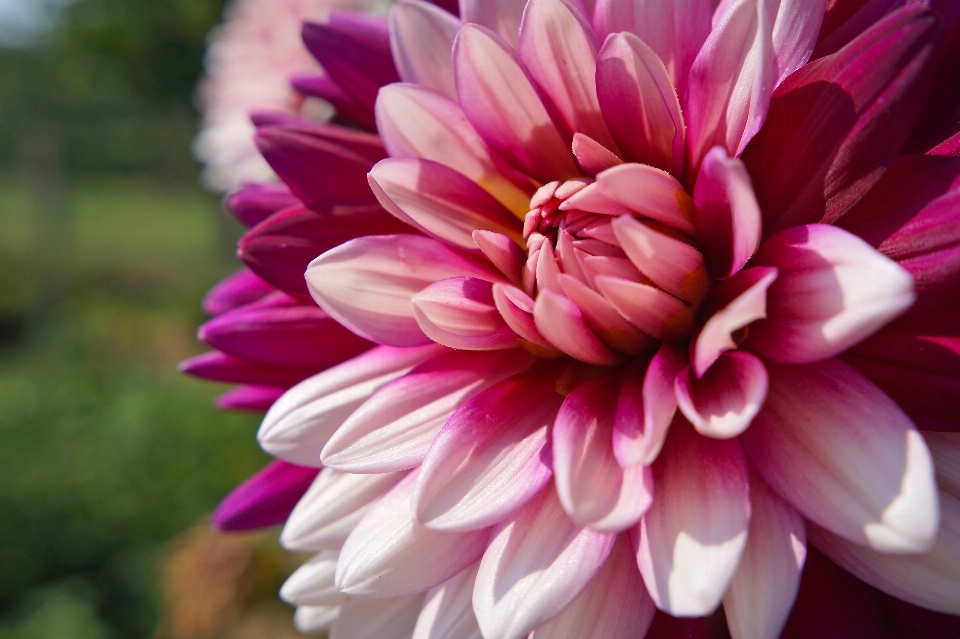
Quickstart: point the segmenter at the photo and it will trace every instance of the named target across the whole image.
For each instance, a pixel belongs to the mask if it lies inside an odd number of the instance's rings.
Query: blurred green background
[[[260,572],[240,589],[246,598],[260,586],[272,599],[284,566],[255,567],[272,561],[271,541],[256,536],[222,543],[208,538],[202,520],[224,494],[267,461],[254,443],[257,416],[220,413],[210,403],[223,388],[177,375],[176,362],[203,349],[194,340],[202,294],[214,281],[237,268],[232,246],[241,229],[221,211],[218,198],[200,190],[189,150],[198,117],[191,103],[208,29],[220,19],[224,0],[3,0],[0,4],[0,639],[87,639],[171,636],[172,580],[191,580],[194,555],[210,561],[240,557],[241,573]],[[10,19],[15,4],[33,13],[21,22]]]

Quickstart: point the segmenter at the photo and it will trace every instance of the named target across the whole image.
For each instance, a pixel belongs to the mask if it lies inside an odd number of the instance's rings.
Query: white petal
[[[524,509],[496,529],[481,562],[473,597],[473,607],[485,639],[519,639],[563,610],[598,572],[613,546],[616,536],[602,534],[576,525],[565,514],[552,487],[548,487]]]
[[[426,594],[425,602],[418,618],[412,639],[482,639],[472,606],[472,594],[479,566],[477,562],[443,583],[429,590]]]
[[[398,73],[403,81],[417,84],[445,94],[452,99],[456,99],[451,60],[452,44],[461,23],[458,19],[437,6],[422,0],[400,0],[390,13],[390,44]]]
[[[387,599],[370,599],[356,598],[341,607],[340,615],[334,623],[329,635],[329,639],[410,639],[424,598],[423,592],[407,596]]]
[[[336,607],[348,601],[349,597],[341,593],[336,587],[334,580],[336,570],[338,553],[334,552],[324,552],[315,556],[302,565],[286,580],[280,591],[280,595],[283,600],[296,606],[321,606]]]
[[[294,625],[301,633],[315,633],[328,630],[337,618],[340,612],[340,607],[320,606],[298,606],[294,615]]]

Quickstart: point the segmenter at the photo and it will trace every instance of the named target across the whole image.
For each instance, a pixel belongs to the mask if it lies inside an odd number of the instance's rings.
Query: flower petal
[[[224,206],[242,223],[248,227],[253,227],[275,213],[288,208],[299,205],[300,201],[293,195],[285,184],[260,184],[252,183],[244,185],[224,200]]]
[[[284,522],[298,501],[307,490],[318,473],[318,469],[298,466],[276,459],[232,491],[217,507],[211,516],[211,525],[216,529],[222,531],[244,531],[270,527]]]
[[[684,355],[669,345],[663,343],[648,365],[638,361],[628,369],[618,399],[613,436],[614,453],[621,466],[625,468],[641,463],[647,465],[653,463],[661,449],[677,409],[677,403],[674,387],[676,377],[687,364]]]
[[[277,289],[259,277],[249,269],[244,269],[225,278],[208,291],[202,302],[202,309],[209,315],[218,315],[258,300]]]
[[[578,596],[557,616],[536,628],[529,639],[633,639],[644,636],[652,621],[656,609],[644,586],[633,557],[627,535],[620,535],[602,568]]]
[[[417,84],[444,94],[453,99],[457,99],[450,54],[455,36],[460,26],[460,20],[433,4],[422,0],[401,0],[392,9],[390,15],[390,41],[393,57],[400,77],[403,81]]]
[[[353,530],[341,550],[336,572],[336,585],[344,594],[379,597],[395,597],[419,592],[442,583],[474,562],[482,555],[490,534],[488,529],[463,533],[438,532],[427,528],[413,518],[410,506],[418,471],[413,471],[370,509]]]
[[[555,391],[555,377],[543,374],[517,377],[503,381],[476,395],[450,418],[432,444],[422,465],[412,505],[417,519],[433,529],[458,531],[482,528],[499,522],[516,512],[547,484],[552,474],[548,459],[547,433],[564,398]]]
[[[429,590],[426,594],[424,606],[419,615],[412,639],[482,639],[477,621],[472,608],[472,594],[479,565],[478,561],[443,583]]]
[[[350,599],[338,590],[334,582],[338,553],[329,551],[318,554],[299,567],[284,583],[280,591],[280,597],[288,603],[298,606],[339,606]]]
[[[417,593],[408,596],[385,599],[355,598],[341,607],[340,613],[329,633],[329,639],[409,639],[414,628],[424,597],[423,593]]]
[[[737,436],[746,430],[762,406],[768,390],[768,376],[763,364],[757,357],[745,351],[724,352],[701,378],[696,378],[690,367],[678,374],[675,384],[675,392],[680,410],[702,435],[723,439]]]
[[[525,253],[516,242],[512,241],[507,235],[484,230],[477,230],[472,233],[472,237],[476,245],[493,264],[512,282],[518,285],[521,281],[521,273],[526,257]]]
[[[617,462],[613,449],[613,432],[619,387],[619,376],[608,374],[593,379],[577,387],[565,400],[557,415],[553,430],[553,464],[558,495],[565,510],[576,523],[604,532],[618,532],[635,525],[650,505],[653,495],[652,477],[648,466],[637,464],[623,469]]]
[[[298,606],[295,611],[293,619],[294,625],[299,632],[304,633],[315,633],[325,631],[329,629],[339,616],[340,610],[340,606]]]
[[[256,412],[266,412],[287,390],[279,387],[252,385],[243,385],[234,388],[217,397],[216,402],[217,407],[224,410],[232,410]]]
[[[896,555],[881,553],[850,542],[819,527],[811,526],[809,534],[812,543],[843,568],[867,583],[898,598],[929,609],[954,615],[960,614],[960,499],[941,491],[939,498],[942,510],[942,523],[934,545],[928,552],[914,555]]]
[[[464,23],[472,23],[481,25],[497,33],[501,38],[515,49],[518,48],[520,27],[526,0],[460,0],[461,15]]]
[[[534,308],[534,318],[538,331],[554,346],[579,360],[592,364],[607,365],[616,363],[620,360],[619,356],[602,342],[584,321],[582,312],[574,303],[561,294],[548,290],[542,290],[537,297]]]
[[[594,31],[577,9],[562,0],[530,0],[526,7],[520,33],[519,48],[520,58],[542,94],[548,98],[553,112],[558,115],[567,136],[572,139],[573,132],[583,133],[609,149],[616,149],[598,105],[596,78],[596,65],[598,45]]]
[[[771,381],[766,404],[741,440],[750,459],[767,483],[808,519],[848,539],[883,552],[923,552],[931,546],[937,531],[939,514],[933,464],[924,441],[902,410],[877,388],[849,366],[835,359],[804,366],[785,366],[767,363]]]
[[[753,263],[777,267],[780,274],[767,291],[766,318],[751,325],[750,342],[764,356],[783,363],[808,363],[836,355],[866,338],[908,308],[915,299],[912,278],[901,267],[875,251],[863,241],[843,230],[827,225],[808,225],[781,232],[763,243]]]
[[[669,173],[644,164],[628,163],[611,168],[597,175],[597,182],[602,193],[628,209],[636,213],[667,225],[684,233],[693,234],[694,228],[692,221],[692,201],[682,185]]]
[[[692,309],[676,298],[652,286],[610,276],[600,276],[595,278],[595,284],[600,291],[625,318],[645,333],[659,339],[671,339],[687,333],[692,326]]]
[[[663,63],[653,50],[631,33],[615,33],[608,37],[599,53],[596,75],[597,95],[603,115],[618,146],[630,160],[658,168],[678,177],[682,174],[685,149],[685,126],[676,92]]]
[[[495,529],[480,565],[473,597],[473,605],[483,636],[487,639],[520,639],[564,609],[583,589],[598,572],[612,549],[616,536],[597,532],[577,526],[565,514],[553,489],[545,489],[521,511]]]
[[[376,347],[368,352],[305,380],[292,388],[272,406],[265,416],[257,435],[260,445],[271,454],[295,463],[313,466],[320,465],[320,452],[335,430],[365,401],[381,386],[407,373],[416,366],[446,350],[436,345],[402,349],[390,347]]]
[[[533,314],[535,301],[518,287],[501,284],[494,284],[493,293],[495,304],[508,326],[518,334],[526,342],[525,346],[540,356],[547,357],[556,356],[560,354],[554,347],[540,332],[536,327]]]
[[[378,95],[376,106],[377,129],[390,156],[421,158],[445,165],[477,183],[516,215],[523,216],[529,209],[529,200],[535,189],[530,183],[524,184],[523,176],[492,155],[488,146],[469,122],[458,104],[439,93],[411,84],[395,84],[383,88]]]
[[[411,298],[429,284],[449,277],[466,276],[495,281],[503,279],[498,272],[473,257],[460,253],[436,240],[414,235],[368,236],[353,240],[325,253],[311,262],[305,275],[312,296],[328,314],[355,333],[376,342],[396,346],[416,346],[426,344],[430,341],[417,325]]]
[[[338,550],[363,515],[378,498],[387,492],[405,476],[404,472],[369,475],[348,474],[329,468],[324,468],[290,514],[280,536],[281,545],[286,549],[299,552],[327,550]]]
[[[477,249],[471,233],[477,230],[492,231],[507,235],[518,243],[522,241],[521,226],[518,219],[486,191],[461,174],[441,164],[427,160],[412,158],[391,158],[378,163],[368,175],[371,188],[384,208],[403,221],[440,239],[462,248]]]
[[[457,92],[466,117],[486,142],[514,167],[543,182],[573,178],[580,175],[568,145],[561,136],[540,99],[530,79],[516,55],[496,34],[480,26],[468,24],[461,29],[454,46],[453,55]]]
[[[453,351],[429,361],[378,390],[346,420],[330,439],[322,451],[321,459],[325,465],[349,472],[377,473],[408,469],[419,465],[442,426],[458,408],[482,390],[529,367],[535,358],[525,352],[516,350],[485,352]]]
[[[806,536],[804,520],[798,513],[775,494],[755,474],[750,481],[751,518],[746,546],[729,588],[723,599],[723,607],[732,636],[736,639],[767,639],[779,637],[789,615],[799,587],[800,578],[806,556]]]
[[[934,461],[937,479],[940,490],[960,500],[960,433],[950,433],[924,432],[923,435]]]
[[[639,568],[651,596],[661,610],[676,616],[697,616],[709,614],[717,607],[735,572],[746,541],[750,515],[749,484],[746,462],[739,444],[733,440],[718,440],[700,437],[687,425],[674,428],[653,468],[656,499],[635,530],[635,543]]]
[[[572,150],[581,169],[589,175],[594,175],[614,166],[621,165],[622,161],[618,156],[595,140],[579,132],[573,135]]]
[[[729,277],[739,271],[753,255],[759,246],[761,237],[762,217],[746,167],[737,159],[729,158],[722,147],[714,147],[705,157],[695,186],[693,216],[698,243],[703,250],[709,272],[720,279]]]
[[[439,281],[427,287],[413,298],[415,315],[422,330],[435,341],[448,347],[465,350],[490,350],[514,348],[519,345],[516,333],[508,327],[493,302],[492,283],[474,278],[457,277]]]
[[[564,273],[557,278],[564,294],[580,308],[585,322],[604,342],[622,351],[633,354],[652,349],[656,345],[656,341],[626,321],[607,299],[591,288],[572,276]]]

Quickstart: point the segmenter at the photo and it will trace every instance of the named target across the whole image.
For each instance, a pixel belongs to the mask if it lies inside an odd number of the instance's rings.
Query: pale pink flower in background
[[[229,407],[270,407],[258,435],[263,448],[280,459],[230,495],[214,516],[215,526],[237,530],[287,520],[280,541],[291,550],[319,553],[288,579],[282,591],[303,630],[331,629],[332,639],[717,638],[952,636],[960,613],[960,243],[960,80],[960,6],[945,0],[902,3],[800,0],[461,0],[458,15],[421,0],[400,0],[386,24],[358,17],[304,29],[304,40],[344,92],[337,114],[378,134],[275,115],[258,118],[257,146],[289,190],[247,187],[230,204],[255,226],[240,242],[239,254],[251,268],[212,294],[218,314],[200,333],[217,351],[184,364],[193,374],[248,384],[222,400]]]
[[[203,114],[202,127],[193,147],[197,158],[205,164],[202,179],[207,188],[220,192],[229,192],[244,182],[268,181],[276,178],[253,144],[254,127],[250,119],[251,112],[276,111],[296,115],[305,110],[304,96],[294,90],[291,84],[291,77],[320,71],[319,65],[304,47],[299,35],[304,20],[324,22],[332,10],[369,10],[385,12],[392,0],[232,0],[225,10],[225,22],[211,32],[205,64],[206,76],[198,87],[197,99]],[[306,104],[306,115],[322,119],[332,114],[331,106],[314,98]]]

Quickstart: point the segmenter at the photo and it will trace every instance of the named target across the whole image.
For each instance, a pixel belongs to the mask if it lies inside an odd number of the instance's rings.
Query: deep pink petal
[[[598,377],[579,386],[567,397],[557,415],[553,430],[553,462],[557,491],[565,510],[576,523],[606,532],[618,532],[635,525],[653,500],[652,476],[648,466],[637,464],[623,469],[618,463],[613,448],[613,434],[619,389],[619,375],[609,374]]]
[[[453,99],[457,99],[450,54],[455,36],[460,26],[460,21],[449,13],[423,0],[403,0],[395,5],[390,13],[390,43],[394,61],[401,79],[442,93]]]
[[[412,298],[415,316],[420,327],[433,341],[452,348],[467,350],[491,350],[518,347],[517,333],[506,325],[495,304],[490,282],[468,277],[457,277],[443,280],[430,285]]]
[[[548,431],[564,398],[556,391],[554,377],[547,375],[529,375],[506,380],[478,394],[455,413],[436,437],[422,465],[412,506],[419,521],[432,528],[440,530],[473,530],[496,524],[518,511],[549,482],[552,475],[549,460]]]
[[[585,322],[604,342],[627,353],[635,354],[653,349],[656,345],[656,341],[626,321],[606,298],[579,280],[567,274],[561,274],[558,279],[562,291],[581,311]]]
[[[216,350],[189,358],[178,365],[178,371],[197,377],[222,382],[282,387],[287,388],[312,375],[316,370],[285,366],[277,366],[252,362],[231,356]]]
[[[498,309],[508,326],[512,329],[538,353],[543,356],[555,356],[561,353],[541,334],[536,325],[534,317],[535,301],[518,287],[501,284],[494,284],[493,289],[494,301]]]
[[[380,343],[396,346],[416,346],[430,342],[417,325],[411,298],[431,283],[451,277],[466,276],[495,281],[502,279],[498,272],[479,260],[450,248],[437,240],[415,235],[394,235],[390,236],[369,236],[353,240],[323,254],[311,263],[305,276],[312,295],[329,315],[354,332]]]
[[[736,159],[729,158],[723,148],[717,146],[707,154],[701,167],[694,192],[693,216],[698,245],[703,251],[708,269],[712,275],[721,279],[731,276],[742,268],[756,251],[760,243],[762,227],[762,218],[749,175],[743,163]]]
[[[763,405],[768,389],[768,376],[763,364],[757,357],[741,351],[723,353],[701,378],[697,378],[689,368],[679,373],[675,383],[675,392],[680,410],[702,435],[723,439],[737,436],[746,430]]]
[[[587,325],[579,308],[568,298],[551,290],[541,290],[535,302],[533,315],[537,330],[554,346],[564,352],[582,361],[593,364],[606,365],[617,363],[620,359],[618,355],[605,345]]]
[[[247,184],[237,191],[228,196],[225,200],[225,207],[235,215],[237,219],[247,226],[252,227],[261,222],[272,214],[299,204],[299,200],[292,194],[286,185],[262,184]]]
[[[690,328],[692,321],[691,309],[678,299],[652,286],[614,277],[602,276],[596,278],[595,282],[600,291],[625,318],[645,333],[659,339],[669,339],[686,333]]]
[[[467,249],[477,248],[471,233],[477,230],[485,230],[508,235],[517,242],[522,241],[520,220],[482,188],[459,172],[433,161],[413,158],[391,158],[380,162],[368,174],[369,186],[385,209],[406,223],[449,243]]]
[[[678,177],[682,175],[685,145],[685,126],[676,92],[665,67],[654,51],[633,34],[617,32],[606,39],[597,59],[596,84],[600,108],[614,138],[629,160],[654,166]]]
[[[933,544],[940,516],[931,458],[922,437],[898,405],[856,371],[835,359],[804,366],[785,366],[769,363],[770,385],[766,404],[740,440],[761,477],[780,495],[807,518],[848,539],[883,552],[923,552]]]
[[[661,453],[653,467],[656,497],[651,508],[634,531],[638,565],[650,595],[661,610],[679,616],[707,615],[717,607],[735,572],[746,541],[750,515],[749,482],[746,460],[736,440],[718,440],[702,437],[686,424],[679,424],[671,432]]]
[[[466,117],[486,142],[514,167],[533,177],[545,181],[576,177],[579,172],[568,145],[561,136],[540,99],[530,77],[513,51],[494,33],[482,27],[468,24],[461,29],[454,47],[454,69],[458,95]]]
[[[875,251],[860,239],[836,227],[821,224],[789,229],[774,236],[762,245],[753,263],[778,268],[778,275],[767,291],[766,318],[751,325],[749,342],[766,357],[782,363],[808,363],[836,355],[866,338],[907,309],[915,301],[912,278],[904,269]]]
[[[300,498],[307,490],[319,471],[315,468],[307,468],[276,460],[254,475],[231,492],[220,504],[211,516],[211,524],[217,529],[223,531],[245,531],[273,526],[284,522]]]
[[[236,410],[256,412],[265,412],[282,396],[286,389],[278,387],[251,385],[242,385],[224,393],[217,398],[216,403],[218,408],[229,410]]]
[[[256,301],[268,294],[274,292],[275,288],[248,269],[244,269],[223,279],[211,289],[204,297],[202,303],[203,310],[210,315],[217,315]]]
[[[518,285],[521,281],[521,274],[526,255],[521,247],[506,235],[484,230],[477,230],[472,233],[472,237],[476,245],[497,268],[512,282]]]
[[[769,234],[795,225],[821,221],[834,222],[852,207],[877,180],[902,147],[928,90],[939,37],[938,19],[921,7],[900,10],[874,26],[834,55],[813,62],[791,76],[774,92],[766,125],[743,154],[764,216],[765,233]]]
[[[598,187],[603,194],[635,213],[662,223],[687,234],[693,234],[694,228],[692,221],[692,201],[682,185],[672,176],[666,172],[647,165],[631,163],[622,165],[606,170],[597,176]]]
[[[614,166],[621,164],[622,160],[610,150],[588,136],[578,132],[573,137],[572,150],[581,169],[589,175],[594,175]]]

